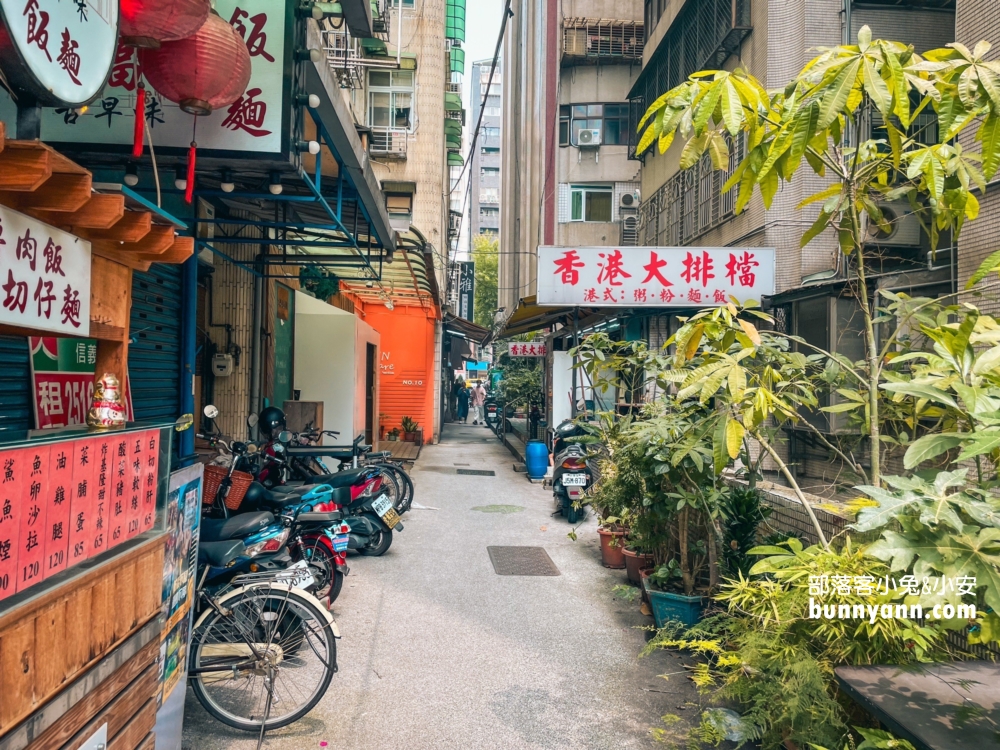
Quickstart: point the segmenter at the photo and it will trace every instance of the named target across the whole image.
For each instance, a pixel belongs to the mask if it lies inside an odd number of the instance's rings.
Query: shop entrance
[[[366,346],[365,385],[365,442],[370,445],[374,445],[375,378],[377,359],[377,346],[369,342]]]

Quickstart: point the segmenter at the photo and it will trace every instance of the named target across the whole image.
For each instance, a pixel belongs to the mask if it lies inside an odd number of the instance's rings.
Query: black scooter
[[[576,439],[587,433],[571,420],[566,420],[555,428],[553,445],[554,465],[552,481],[554,496],[558,511],[565,516],[570,525],[580,521],[585,513],[585,492],[593,483],[593,472],[588,462],[586,447]]]

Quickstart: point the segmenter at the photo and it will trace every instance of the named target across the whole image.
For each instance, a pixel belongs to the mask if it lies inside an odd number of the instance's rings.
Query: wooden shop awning
[[[40,141],[7,140],[4,124],[0,121],[0,204],[90,241],[93,255],[111,260],[133,269],[146,271],[153,262],[176,264],[183,262],[193,254],[195,238],[178,236],[176,231],[186,229],[184,225],[121,186],[95,184],[91,173]]]

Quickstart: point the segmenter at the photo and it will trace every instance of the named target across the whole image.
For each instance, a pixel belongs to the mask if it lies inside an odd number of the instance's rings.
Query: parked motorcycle
[[[554,496],[558,510],[564,515],[570,524],[575,524],[582,518],[587,504],[585,492],[593,483],[593,473],[587,457],[587,449],[577,440],[587,432],[570,420],[566,420],[555,428],[553,444],[554,464],[552,481]]]

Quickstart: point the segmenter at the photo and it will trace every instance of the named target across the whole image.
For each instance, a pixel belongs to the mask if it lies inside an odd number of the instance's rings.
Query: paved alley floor
[[[551,491],[513,471],[511,454],[483,427],[447,425],[441,444],[425,447],[411,473],[418,506],[403,517],[405,530],[395,536],[391,549],[381,558],[350,557],[350,574],[333,610],[343,638],[338,643],[339,670],[322,702],[301,722],[270,734],[264,747],[285,750],[321,747],[375,750],[567,748],[655,748],[650,731],[665,713],[695,718],[694,693],[678,656],[662,652],[638,659],[649,632],[637,628],[653,622],[638,612],[638,603],[617,599],[611,589],[625,580],[624,572],[603,569],[592,514],[579,529],[576,543],[566,536],[571,527],[554,510]],[[190,750],[242,750],[256,747],[256,739],[213,721],[188,691],[183,745]],[[551,577],[498,576],[485,548],[496,545],[543,546],[561,573]],[[456,469],[493,470],[496,476],[458,475]],[[667,682],[658,675],[676,673]]]

